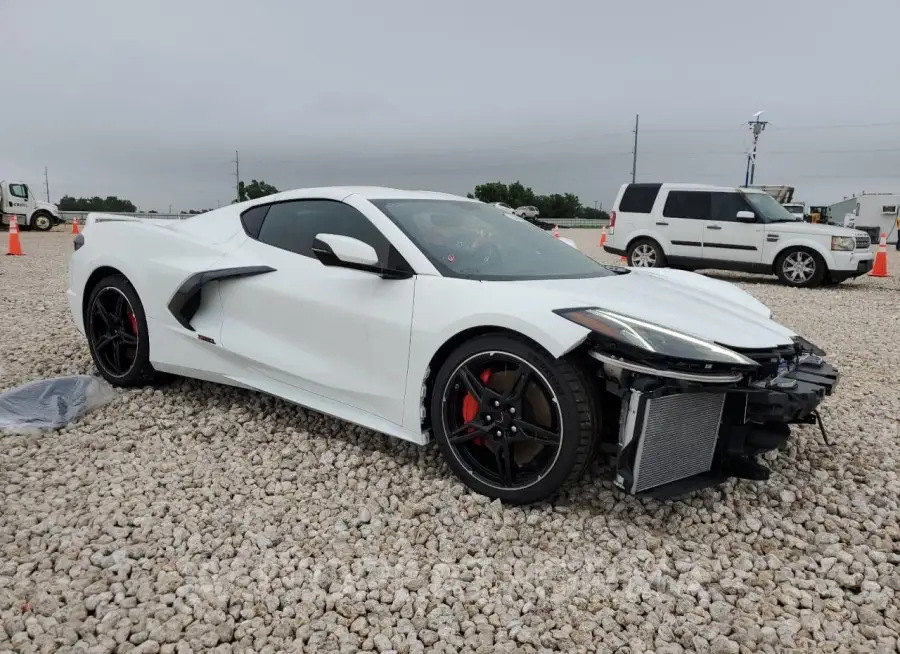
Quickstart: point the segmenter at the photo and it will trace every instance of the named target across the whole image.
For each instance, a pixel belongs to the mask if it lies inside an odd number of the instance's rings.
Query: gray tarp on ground
[[[87,412],[111,402],[116,396],[115,390],[103,379],[87,375],[76,375],[33,381],[0,394],[0,431],[43,431],[57,429],[67,425]]]

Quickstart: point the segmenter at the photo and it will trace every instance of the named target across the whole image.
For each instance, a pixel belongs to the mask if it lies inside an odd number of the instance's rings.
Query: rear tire
[[[91,290],[84,312],[84,323],[90,352],[95,365],[102,376],[112,385],[122,387],[149,385],[162,379],[149,362],[149,337],[146,316],[138,294],[127,278],[119,273],[102,278]],[[118,357],[109,352],[120,343],[121,351]],[[124,305],[122,315],[114,315],[120,303]],[[117,343],[110,344],[108,339],[114,339]],[[104,310],[108,318],[103,318]],[[116,366],[117,361],[122,365]]]
[[[513,505],[522,505],[546,500],[582,477],[590,461],[600,418],[588,379],[580,368],[565,360],[555,359],[524,339],[505,333],[495,333],[477,337],[462,344],[453,351],[437,372],[430,404],[431,423],[438,446],[447,465],[464,484],[479,494]],[[527,374],[517,394],[517,369]],[[480,389],[483,402],[477,400],[470,388]]]
[[[638,239],[629,246],[627,254],[628,264],[631,267],[666,267],[666,258],[660,245],[653,240],[644,238],[645,239]]]

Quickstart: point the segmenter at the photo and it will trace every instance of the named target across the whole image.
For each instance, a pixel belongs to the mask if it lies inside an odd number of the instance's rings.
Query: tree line
[[[514,209],[523,206],[534,206],[539,210],[539,219],[578,218],[592,220],[604,220],[609,218],[607,212],[591,207],[582,205],[578,197],[571,193],[541,195],[535,193],[531,187],[526,187],[519,181],[508,183],[497,181],[476,185],[473,193],[467,193],[467,197],[487,203],[503,202]],[[137,211],[137,207],[129,200],[115,196],[84,198],[65,196],[58,203],[60,211],[86,211],[132,213]],[[233,203],[259,198],[280,192],[276,187],[262,180],[253,179],[248,185],[240,181],[238,185],[238,196]],[[192,215],[204,213],[212,209],[197,210],[182,210],[181,215]],[[159,213],[153,209],[147,213]]]
[[[609,219],[608,213],[592,207],[582,205],[578,197],[572,193],[541,195],[535,193],[531,187],[526,187],[519,180],[508,184],[498,181],[476,185],[473,193],[467,193],[467,197],[489,203],[502,202],[514,209],[523,206],[535,206],[539,212],[539,219],[581,218],[591,220]]]

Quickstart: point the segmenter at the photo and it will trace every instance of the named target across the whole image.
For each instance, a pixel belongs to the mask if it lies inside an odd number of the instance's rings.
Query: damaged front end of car
[[[719,484],[731,478],[766,480],[771,471],[756,460],[758,455],[784,446],[791,435],[791,424],[818,424],[825,434],[816,408],[832,393],[839,379],[839,372],[822,358],[825,352],[801,337],[794,337],[791,343],[764,349],[739,349],[694,337],[638,318],[591,307],[559,310],[555,313],[592,330],[579,350],[592,365],[606,398],[601,435],[602,449],[615,456],[615,485],[630,494],[669,498]]]

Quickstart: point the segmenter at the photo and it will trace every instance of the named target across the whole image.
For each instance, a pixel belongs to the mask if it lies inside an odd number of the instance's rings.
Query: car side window
[[[28,199],[28,190],[26,185],[22,184],[10,184],[9,186],[10,194],[15,197],[23,199]]]
[[[241,214],[241,221],[245,231],[251,238],[257,239],[265,217],[269,209],[270,205],[261,205],[250,208]]]
[[[632,183],[627,186],[620,201],[618,208],[620,212],[629,213],[651,213],[661,187],[661,183]]]
[[[318,233],[327,233],[352,237],[360,240],[372,246],[378,255],[380,263],[384,265],[391,249],[388,241],[374,225],[361,213],[353,207],[338,201],[317,199],[288,201],[270,205],[259,230],[257,239],[261,242],[311,258],[315,258],[312,249],[314,239]]]
[[[663,217],[707,220],[711,219],[710,208],[710,193],[703,191],[670,191],[667,197],[663,211]]]
[[[711,192],[711,220],[722,221],[736,222],[736,214],[740,211],[752,211],[752,209],[740,194],[736,193],[722,192]]]

